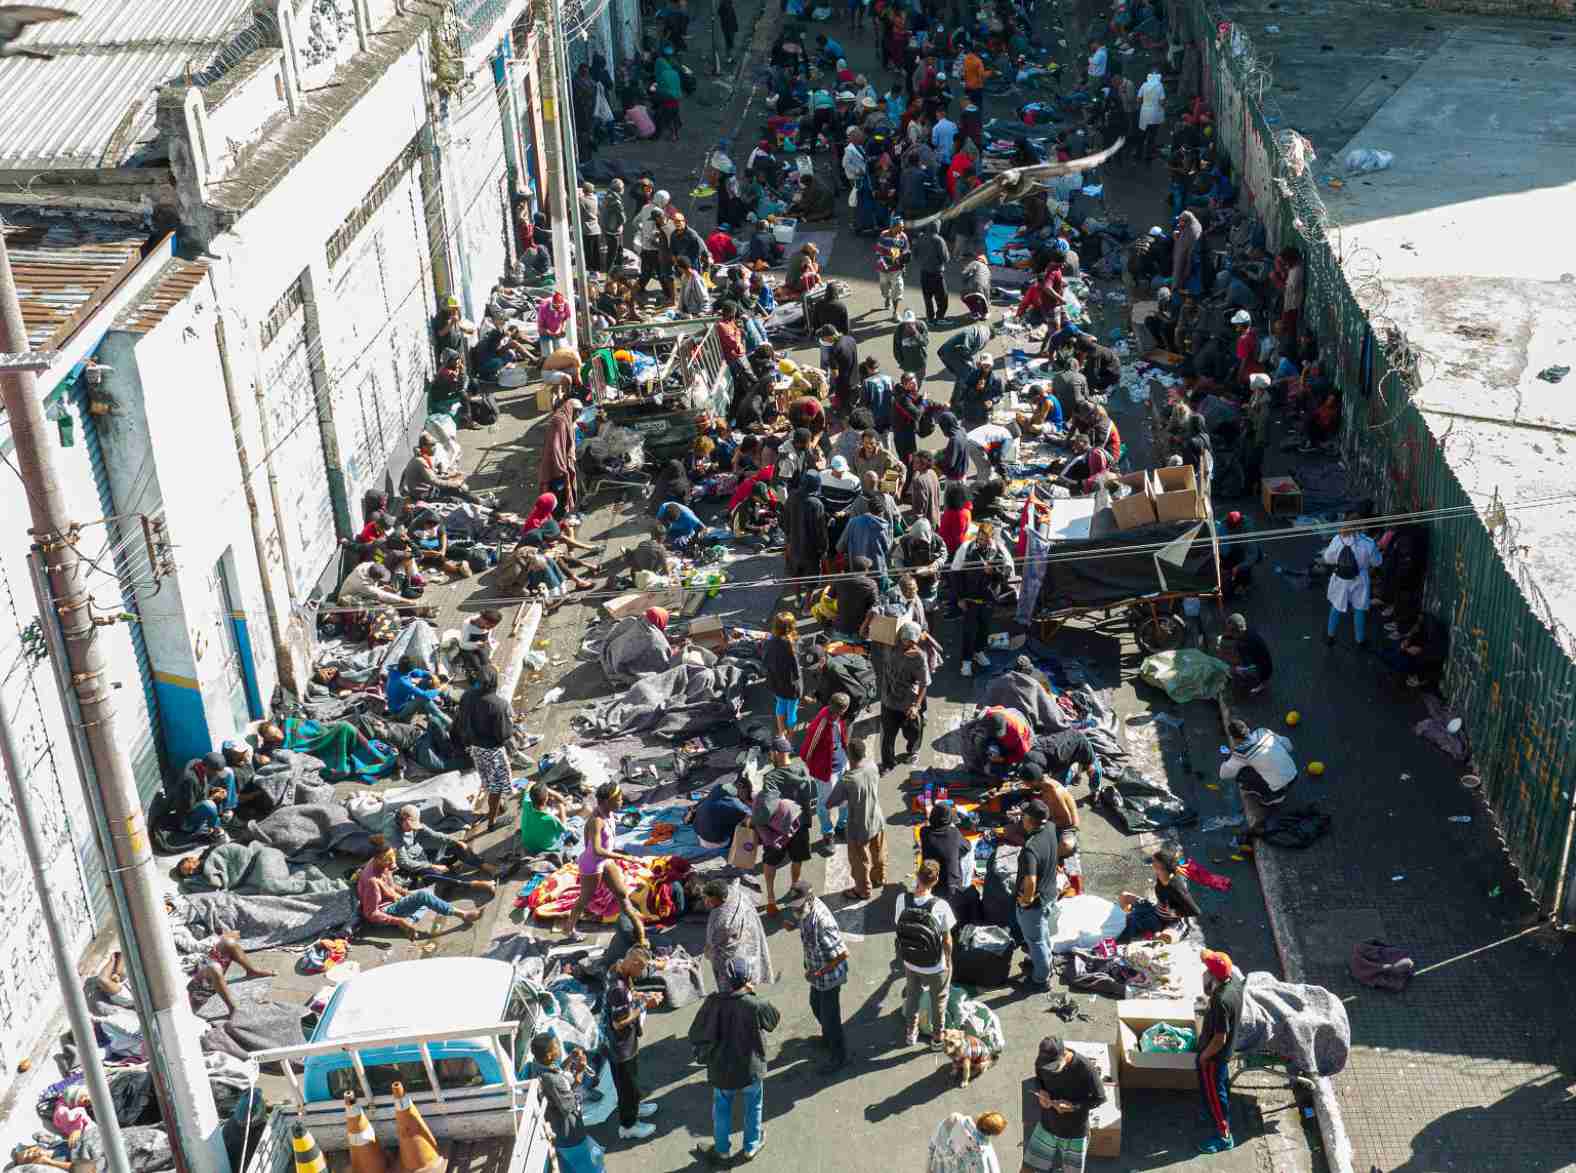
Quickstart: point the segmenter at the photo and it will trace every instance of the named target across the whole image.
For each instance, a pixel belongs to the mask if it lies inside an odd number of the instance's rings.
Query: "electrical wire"
[[[790,576],[764,576],[736,582],[677,584],[672,589],[703,591],[710,594],[772,586],[798,589],[871,576],[866,572],[848,571],[822,575]],[[1181,535],[1173,539],[1091,551],[1074,550],[1033,558],[1008,557],[1016,568],[1087,562],[1146,554],[1159,554],[1178,545]],[[1253,546],[1332,535],[1351,527],[1352,522],[1338,521],[1266,533],[1229,534],[1218,539],[1219,546]],[[1362,529],[1455,520],[1480,517],[1477,507],[1471,505],[1382,515],[1361,520]],[[404,600],[401,604],[375,603],[357,606],[322,603],[316,610],[322,614],[351,614],[377,612],[392,606],[421,607],[420,600]],[[1506,512],[1576,503],[1576,492],[1507,505]],[[485,608],[505,607],[540,600],[538,594],[471,599],[468,604]],[[606,589],[599,591],[578,591],[571,597],[577,602],[598,602],[628,594],[627,590]],[[1001,563],[984,560],[949,564],[945,571],[987,568]],[[1210,541],[1208,535],[1202,532],[1190,540],[1189,545]]]

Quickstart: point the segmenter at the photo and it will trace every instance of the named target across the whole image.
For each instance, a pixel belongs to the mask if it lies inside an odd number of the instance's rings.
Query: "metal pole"
[[[64,998],[78,1057],[81,1061],[111,1173],[131,1173],[110,1090],[80,980],[71,957],[44,870],[44,849],[24,783],[24,775],[14,738],[9,704],[0,688],[0,761],[7,775],[19,830],[33,875],[33,882],[51,949],[57,980]]]
[[[245,501],[248,511],[266,617],[274,649],[279,679],[291,692],[301,695],[294,674],[294,664],[283,636],[268,564],[257,497],[252,481],[253,471],[244,439],[239,404],[235,388],[224,320],[217,316],[214,325],[215,340],[221,364],[221,375],[232,425],[233,440],[239,464]]]
[[[554,44],[557,57],[560,86],[559,93],[562,112],[560,124],[565,172],[569,181],[575,243],[576,315],[585,325],[588,345],[592,345],[589,284],[585,261],[583,223],[580,211],[578,169],[578,149],[566,37],[560,20],[555,26]]]
[[[563,124],[569,116],[567,109],[568,84],[562,73],[558,48],[559,31],[563,22],[562,0],[553,0],[549,7],[551,15],[547,32],[548,50],[544,57],[549,70],[549,81],[544,87],[543,118],[550,126],[543,152],[549,173],[549,198],[552,210],[552,234],[556,288],[573,297],[574,275],[570,234],[572,219],[577,213],[578,199],[567,171],[569,161],[564,152]],[[578,314],[571,313],[564,341],[570,348],[578,349]]]
[[[116,736],[114,702],[88,592],[83,589],[75,528],[69,519],[65,494],[56,471],[34,372],[13,371],[0,374],[0,394],[10,422],[15,455],[28,500],[32,536],[46,568],[51,613],[40,617],[45,623],[59,618],[84,737],[98,785],[87,789],[90,799],[102,803],[111,841],[107,866],[115,891],[120,934],[137,961],[130,974],[174,1152],[186,1173],[229,1173],[229,1161],[220,1136],[217,1113],[168,924],[161,905],[150,842],[130,763]],[[27,337],[7,250],[0,235],[0,354],[26,351]]]

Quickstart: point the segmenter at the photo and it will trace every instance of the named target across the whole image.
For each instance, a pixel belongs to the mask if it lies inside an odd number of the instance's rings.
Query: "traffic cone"
[[[327,1163],[313,1136],[299,1120],[293,1125],[291,1143],[293,1152],[295,1173],[327,1173]]]
[[[398,1136],[399,1154],[399,1168],[402,1173],[434,1173],[443,1168],[444,1163],[437,1150],[435,1138],[402,1083],[394,1082],[390,1088],[395,1104],[395,1119]]]
[[[387,1173],[387,1164],[385,1154],[379,1145],[371,1123],[363,1110],[359,1107],[353,1090],[345,1093],[346,1132],[351,1161],[352,1173]]]

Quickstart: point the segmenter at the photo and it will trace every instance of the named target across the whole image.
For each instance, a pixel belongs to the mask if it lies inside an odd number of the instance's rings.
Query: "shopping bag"
[[[741,870],[751,870],[755,867],[759,850],[758,839],[752,827],[747,823],[741,823],[735,830],[728,858],[728,866]]]

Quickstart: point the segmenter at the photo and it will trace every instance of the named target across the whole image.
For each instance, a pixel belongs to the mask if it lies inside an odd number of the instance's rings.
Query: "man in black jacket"
[[[763,1147],[763,1078],[766,1071],[765,1034],[775,1030],[781,1020],[779,1011],[754,991],[754,967],[750,958],[739,956],[728,960],[725,971],[730,989],[708,994],[691,1025],[688,1036],[698,1059],[706,1063],[708,1079],[713,1089],[713,1146],[697,1153],[710,1166],[723,1167],[731,1163],[732,1112],[735,1098],[743,1100],[744,1161],[752,1160]]]
[[[1101,345],[1088,335],[1079,335],[1076,344],[1083,361],[1083,371],[1091,389],[1097,393],[1105,391],[1121,380],[1121,363],[1119,355],[1111,348]]]
[[[468,750],[486,790],[488,799],[488,829],[492,830],[501,811],[504,798],[513,789],[508,749],[513,732],[513,718],[509,699],[498,692],[499,679],[496,669],[491,664],[483,664],[473,678],[472,685],[461,699],[450,734],[457,743]]]
[[[933,223],[920,231],[913,245],[913,255],[919,270],[921,287],[924,300],[926,321],[933,325],[945,319],[948,308],[948,296],[944,279],[944,268],[951,258],[947,243],[940,235],[938,224]]]
[[[786,542],[785,562],[787,575],[795,590],[799,611],[803,612],[815,590],[829,543],[826,509],[820,496],[821,480],[819,472],[811,469],[802,474],[797,488],[788,499],[785,512],[784,527]]]

